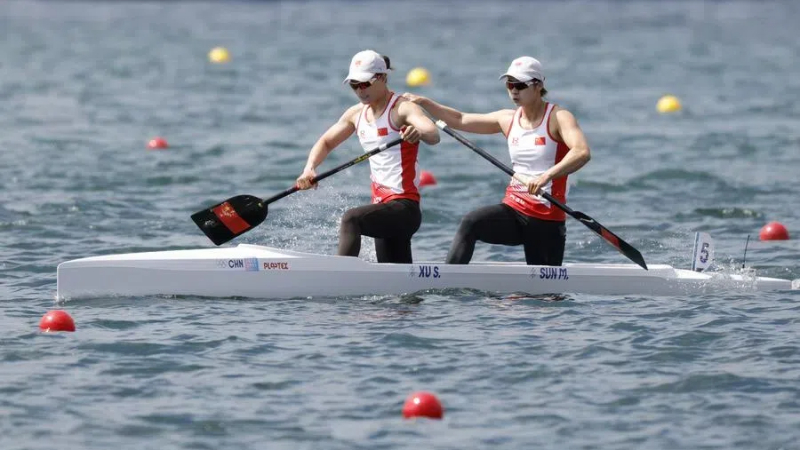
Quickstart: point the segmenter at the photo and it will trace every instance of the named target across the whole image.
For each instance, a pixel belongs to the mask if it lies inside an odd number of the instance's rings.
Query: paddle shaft
[[[312,179],[312,184],[316,183],[326,178],[365,160],[389,148],[401,143],[403,139],[397,139],[381,145],[370,151],[341,165],[322,173]],[[300,190],[296,185],[273,196],[263,200],[263,204],[269,204]]]

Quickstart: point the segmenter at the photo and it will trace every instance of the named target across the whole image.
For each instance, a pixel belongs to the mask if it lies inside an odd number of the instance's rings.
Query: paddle
[[[623,240],[589,216],[579,211],[575,211],[563,204],[547,192],[541,191],[540,195],[554,205],[586,226],[628,258],[646,270],[647,268],[644,258],[638,250]],[[468,147],[511,176],[524,183],[524,180],[510,168],[465,138],[454,130],[447,126],[445,122],[439,120],[435,122],[438,127],[461,143]]]
[[[267,199],[262,199],[249,195],[238,195],[213,206],[194,213],[191,217],[194,222],[208,237],[217,246],[227,242],[257,226],[264,221],[268,213],[268,204],[276,201],[300,190],[296,185]],[[347,168],[363,161],[389,148],[401,143],[403,139],[397,139],[380,146],[350,161],[317,176],[312,181],[316,183]]]

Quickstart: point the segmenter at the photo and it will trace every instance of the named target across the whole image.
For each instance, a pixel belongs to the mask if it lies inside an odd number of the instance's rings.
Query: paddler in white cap
[[[517,107],[483,114],[465,113],[422,96],[407,93],[402,96],[421,106],[437,119],[442,120],[453,129],[482,134],[501,133],[505,135],[514,172],[525,176],[527,183],[522,183],[512,178],[501,203],[479,208],[468,213],[462,220],[445,261],[451,264],[468,264],[472,257],[476,241],[511,246],[523,246],[527,264],[561,266],[563,258],[566,232],[564,212],[536,194],[543,190],[565,204],[568,188],[567,176],[584,166],[590,159],[590,150],[583,132],[572,113],[557,105],[546,101],[545,77],[541,62],[531,56],[522,56],[513,60],[505,73],[501,75],[510,98]]]
[[[316,175],[315,171],[331,151],[356,132],[365,153],[401,137],[402,143],[370,157],[372,188],[372,203],[347,210],[342,217],[340,225],[338,255],[359,256],[362,235],[374,238],[378,262],[401,263],[412,263],[411,238],[420,227],[421,219],[419,186],[420,174],[417,162],[419,141],[433,146],[439,142],[439,131],[419,106],[392,92],[388,86],[388,75],[391,69],[389,58],[371,50],[365,50],[356,54],[351,61],[348,74],[344,81],[359,99],[359,103],[349,108],[313,145],[303,172],[297,179],[297,187],[308,190],[312,185],[311,181]]]

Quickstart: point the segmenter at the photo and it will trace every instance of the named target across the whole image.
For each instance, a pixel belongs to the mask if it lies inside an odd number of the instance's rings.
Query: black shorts
[[[358,256],[360,250],[361,236],[374,237],[378,262],[403,263],[412,263],[411,244],[411,238],[421,225],[421,212],[419,202],[409,199],[398,199],[386,202],[361,206],[346,211],[342,218],[339,236],[339,255],[350,256]]]
[[[523,245],[527,265],[549,265],[558,266],[562,264],[565,245],[566,229],[564,221],[547,221],[525,215],[504,204],[497,204],[480,208],[469,213],[463,218],[447,258],[447,263],[456,264],[466,264],[471,260],[476,241],[511,246]]]

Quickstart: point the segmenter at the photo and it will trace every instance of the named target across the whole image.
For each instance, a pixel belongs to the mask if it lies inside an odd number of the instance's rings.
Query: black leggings
[[[339,245],[338,254],[344,256],[359,256],[362,235],[375,238],[375,245],[378,262],[397,263],[412,263],[411,238],[421,225],[421,213],[418,201],[407,199],[398,199],[384,203],[372,204],[358,207],[347,210],[342,217],[339,234]]]
[[[558,266],[562,264],[565,245],[566,228],[564,222],[543,220],[527,216],[504,204],[497,204],[480,208],[467,214],[462,220],[447,257],[447,264],[467,264],[471,260],[477,240],[488,243],[512,246],[523,245],[527,265],[549,265]]]

